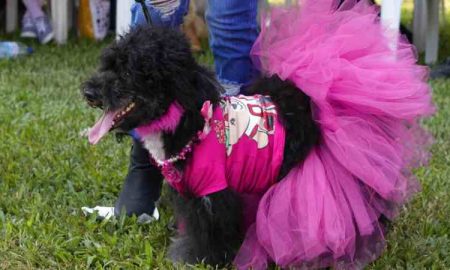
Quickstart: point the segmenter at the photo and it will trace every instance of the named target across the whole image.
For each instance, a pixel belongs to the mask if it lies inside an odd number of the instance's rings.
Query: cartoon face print
[[[276,118],[276,109],[269,97],[257,95],[258,96],[247,96],[229,97],[222,102],[222,107],[224,114],[227,154],[230,155],[234,144],[238,143],[239,139],[244,135],[250,138],[256,142],[259,149],[266,147],[269,142],[269,135],[274,134],[274,122]]]

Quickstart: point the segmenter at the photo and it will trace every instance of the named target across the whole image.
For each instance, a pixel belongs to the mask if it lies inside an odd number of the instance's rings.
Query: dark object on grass
[[[450,58],[447,58],[443,63],[435,67],[431,70],[430,77],[431,79],[444,78],[450,78]]]

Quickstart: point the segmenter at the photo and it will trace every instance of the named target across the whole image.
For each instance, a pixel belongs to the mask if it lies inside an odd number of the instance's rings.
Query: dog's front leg
[[[242,240],[242,233],[241,229],[242,213],[240,200],[236,193],[228,189],[220,191],[198,198],[187,198],[180,195],[175,195],[175,210],[178,222],[179,230],[179,234],[172,244],[169,249],[169,257],[173,262],[192,263],[197,263],[203,261],[208,264],[225,266],[231,262]]]

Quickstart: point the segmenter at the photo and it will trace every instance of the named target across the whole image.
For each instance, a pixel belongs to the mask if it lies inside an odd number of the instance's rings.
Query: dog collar
[[[184,108],[175,100],[169,107],[166,113],[158,119],[152,121],[147,124],[142,125],[134,129],[131,133],[133,137],[143,138],[150,134],[158,132],[169,132],[173,133],[177,127],[184,113]]]
[[[197,132],[196,136],[187,143],[181,150],[178,154],[174,155],[167,159],[162,160],[150,155],[151,159],[155,165],[161,169],[161,172],[168,182],[177,183],[182,180],[182,172],[173,165],[178,161],[185,160],[188,154],[192,151],[195,144],[201,141],[208,135],[211,130],[210,125],[213,113],[213,106],[210,101],[205,101],[202,107],[201,113],[205,121],[203,130]]]

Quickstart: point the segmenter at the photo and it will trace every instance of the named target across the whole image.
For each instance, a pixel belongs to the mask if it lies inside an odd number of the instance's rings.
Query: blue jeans
[[[228,95],[235,95],[239,93],[242,86],[246,86],[257,74],[249,55],[251,49],[258,35],[257,12],[257,6],[258,0],[208,0],[208,8],[206,14],[206,18],[209,29],[210,37],[209,41],[214,57],[216,74],[219,80],[224,87]]]
[[[158,8],[153,5],[151,0],[146,0],[146,5],[150,15],[153,25],[158,26],[177,28],[183,23],[183,18],[187,13],[189,9],[189,0],[179,0],[177,5],[171,5],[167,8]],[[144,13],[143,13],[141,4],[135,3],[131,9],[132,16],[131,27],[147,24]],[[167,2],[178,2],[176,1],[169,1]]]
[[[206,14],[206,20],[208,25],[210,37],[210,46],[213,53],[216,73],[219,80],[226,90],[227,95],[235,95],[239,94],[240,90],[251,82],[258,74],[252,63],[249,54],[255,40],[258,34],[257,11],[258,0],[208,0],[208,8]],[[172,10],[165,9],[165,13],[161,12],[161,9],[152,5],[152,0],[147,0],[146,3],[154,25],[177,28],[183,21],[183,16],[187,13],[189,5],[189,0],[169,1],[167,2],[178,2],[177,5],[171,5]],[[135,4],[132,9],[132,25],[134,26],[146,23],[140,4]]]

